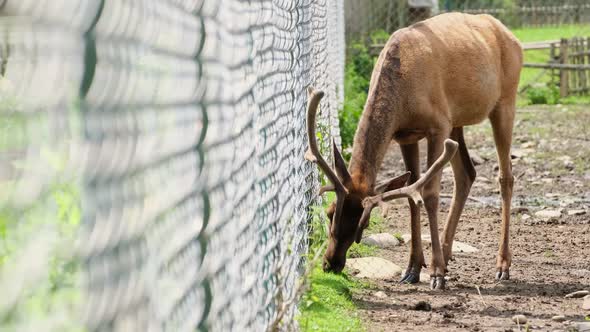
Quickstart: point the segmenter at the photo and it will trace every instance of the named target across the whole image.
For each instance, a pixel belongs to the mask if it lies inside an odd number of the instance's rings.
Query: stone
[[[576,329],[573,331],[582,332],[590,332],[590,322],[577,322],[573,324],[573,327]]]
[[[376,291],[378,292],[373,293],[373,296],[377,298],[382,299],[387,298],[387,296],[385,292],[381,291]]]
[[[567,214],[570,216],[574,216],[587,214],[586,213],[586,211],[582,209],[577,209],[575,210],[568,210]]]
[[[453,244],[452,252],[455,253],[474,253],[479,251],[480,250],[468,244],[458,241],[454,241]],[[424,245],[425,244],[430,244],[431,242],[431,237],[432,236],[423,234],[421,238]],[[411,240],[411,235],[409,234],[403,234],[402,237],[405,243],[409,243]]]
[[[525,149],[530,148],[532,148],[536,146],[536,142],[532,141],[527,141],[529,142],[526,142],[522,144],[521,143],[521,148]]]
[[[535,149],[531,148],[526,148],[522,149],[512,149],[511,155],[512,159],[516,159],[521,158],[527,155],[535,152]]]
[[[562,322],[566,320],[566,317],[562,315],[558,315],[554,316],[550,319],[556,322]]]
[[[483,164],[485,161],[486,160],[477,154],[475,153],[470,153],[472,162],[475,166]]]
[[[376,246],[380,248],[389,248],[397,246],[401,243],[397,238],[392,235],[388,233],[379,233],[377,234],[372,234],[362,239],[362,243],[373,246]]]
[[[535,211],[535,216],[542,219],[546,220],[559,218],[561,216],[561,212],[557,210],[541,210],[536,212]]]
[[[565,294],[565,298],[581,298],[586,296],[590,294],[590,292],[587,290],[582,290],[574,292],[573,292],[566,295]]]
[[[531,218],[531,216],[527,214],[523,214],[522,216],[521,214],[521,220],[524,221],[525,221]]]
[[[524,315],[520,314],[512,317],[512,320],[516,323],[520,325],[523,325],[527,323],[527,317]]]
[[[590,295],[586,295],[582,304],[582,309],[585,310],[590,310]]]
[[[462,242],[456,241],[454,241],[453,244],[452,252],[455,253],[474,253],[479,251],[478,249],[468,244]]]
[[[362,257],[364,258],[347,259],[347,267],[353,271],[355,277],[373,279],[389,279],[398,278],[402,272],[402,268],[395,264],[385,259],[378,257]]]

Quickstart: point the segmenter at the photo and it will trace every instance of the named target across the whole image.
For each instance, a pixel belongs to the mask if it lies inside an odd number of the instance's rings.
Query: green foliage
[[[21,329],[31,322],[38,322],[40,327],[45,323],[50,324],[44,328],[70,332],[81,331],[79,322],[71,320],[81,301],[79,273],[79,263],[72,255],[82,215],[80,197],[78,186],[65,169],[67,157],[52,147],[42,144],[38,152],[39,161],[52,177],[49,185],[30,203],[18,205],[12,204],[17,186],[22,184],[12,180],[0,181],[0,274],[7,283],[3,288],[14,286],[17,292],[15,302],[10,298],[0,310],[0,331],[13,331]],[[27,131],[31,124],[43,123],[48,120],[44,114],[24,116],[18,110],[22,104],[6,86],[10,83],[0,78],[0,130],[0,152],[17,151],[37,142],[30,142],[32,136]],[[13,160],[13,167],[22,170],[25,175],[31,165],[23,160]],[[47,133],[40,132],[40,138]]]
[[[559,90],[556,86],[552,85],[547,86],[533,87],[527,89],[526,94],[530,104],[546,104],[553,105],[559,103],[560,99],[560,94]]]
[[[390,36],[390,33],[382,29],[378,29],[378,30],[373,31],[370,35],[371,42],[374,44],[387,42]]]
[[[41,196],[31,207],[21,211],[5,208],[0,211],[0,269],[8,273],[3,275],[8,276],[15,267],[23,264],[23,259],[31,259],[36,262],[35,275],[27,276],[26,280],[37,276],[34,286],[27,284],[17,303],[7,311],[0,311],[0,326],[8,331],[15,329],[21,322],[34,320],[41,321],[57,314],[67,315],[72,313],[80,299],[78,272],[78,262],[72,258],[71,254],[81,217],[79,195],[74,185],[62,184],[53,186],[48,195]],[[50,252],[39,253],[33,258],[28,251],[38,241],[46,241],[40,248],[51,248]],[[64,331],[80,331],[76,325],[65,321],[60,324]]]
[[[347,63],[345,71],[345,98],[343,108],[339,115],[339,121],[343,150],[352,146],[355,132],[366,101],[371,75],[375,60],[369,53],[366,47],[363,44],[357,43],[350,46],[350,59]],[[345,151],[345,157],[348,157]]]

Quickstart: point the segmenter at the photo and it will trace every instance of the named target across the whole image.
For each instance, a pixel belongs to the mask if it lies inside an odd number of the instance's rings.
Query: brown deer
[[[432,256],[430,268],[431,289],[444,289],[446,271],[458,222],[476,173],[464,141],[463,127],[479,123],[488,117],[492,126],[499,164],[499,182],[502,201],[502,223],[496,267],[496,279],[508,280],[511,263],[509,240],[510,208],[514,181],[510,155],[517,89],[523,57],[520,43],[504,25],[491,16],[450,13],[434,17],[393,33],[380,54],[372,74],[367,100],[354,139],[351,161],[348,170],[338,149],[333,145],[333,169],[320,156],[315,139],[315,112],[323,93],[311,91],[308,113],[308,135],[310,146],[305,158],[317,162],[332,184],[322,188],[321,193],[330,190],[336,192],[336,201],[326,210],[331,222],[328,247],[324,256],[324,270],[340,272],[345,264],[347,251],[354,241],[360,242],[363,230],[367,227],[371,209],[382,202],[399,197],[408,197],[411,216],[411,239],[409,265],[401,281],[407,283],[418,283],[425,261],[421,243],[420,206],[423,202],[428,215],[432,246]],[[439,241],[438,219],[440,183],[444,163],[450,159],[454,177],[454,189],[451,207],[442,236]],[[376,185],[376,176],[391,140],[399,143],[407,174]],[[420,179],[418,140],[427,139],[427,164],[430,170]],[[454,154],[454,141],[458,144],[458,153]],[[407,179],[410,185],[404,188]]]

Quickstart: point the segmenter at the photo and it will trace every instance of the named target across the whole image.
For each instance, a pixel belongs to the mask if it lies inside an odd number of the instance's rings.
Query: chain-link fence
[[[298,279],[307,253],[308,206],[314,201],[318,182],[315,167],[304,161],[306,88],[309,84],[327,93],[321,109],[322,141],[339,140],[337,110],[343,99],[344,27],[343,5],[338,0],[196,0],[190,1],[112,0],[5,0],[0,3],[1,98],[0,107],[0,330],[5,331],[207,331],[258,331],[295,328]]]

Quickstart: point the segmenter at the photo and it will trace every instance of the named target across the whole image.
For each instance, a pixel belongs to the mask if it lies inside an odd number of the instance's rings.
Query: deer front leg
[[[442,171],[439,171],[425,186],[423,191],[424,205],[428,216],[432,248],[431,269],[430,273],[431,277],[431,289],[441,290],[445,288],[445,274],[446,266],[441,247],[439,235],[438,224],[439,196]],[[430,167],[438,157],[442,154],[444,145],[445,136],[439,135],[428,137],[428,155],[427,159],[428,167]]]
[[[454,191],[450,210],[446,220],[445,227],[442,237],[442,243],[443,256],[445,260],[445,264],[448,269],[448,263],[452,256],[452,250],[454,237],[456,232],[460,217],[468,197],[472,185],[476,176],[476,171],[473,165],[464,140],[463,131],[463,127],[453,128],[451,135],[451,139],[455,140],[459,145],[457,152],[451,161],[454,177]]]
[[[421,236],[420,211],[419,206],[414,203],[413,200],[409,199],[411,222],[411,232],[410,257],[407,270],[401,280],[402,283],[418,283],[420,280],[420,273],[423,266],[425,266],[425,261],[422,247]],[[419,154],[419,147],[417,143],[400,145],[400,147],[405,165],[407,171],[411,172],[409,182],[411,184],[417,181],[420,175]]]
[[[506,280],[510,279],[510,275],[509,270],[511,265],[512,255],[509,245],[511,203],[513,191],[514,178],[512,172],[512,168],[510,151],[511,145],[515,108],[513,99],[501,102],[498,107],[494,110],[490,117],[497,151],[499,166],[499,178],[500,190],[502,201],[502,222],[499,248],[496,265],[496,280]]]

